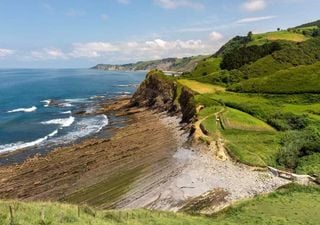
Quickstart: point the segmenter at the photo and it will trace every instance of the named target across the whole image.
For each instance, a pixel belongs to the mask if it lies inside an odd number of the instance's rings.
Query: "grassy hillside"
[[[276,32],[271,32],[259,34],[255,34],[254,33],[252,42],[250,42],[250,45],[261,45],[266,43],[270,41],[284,40],[288,41],[297,42],[302,42],[307,40],[308,38],[308,37],[304,35],[299,33],[295,33],[287,31],[274,31]]]
[[[239,92],[264,93],[286,94],[307,93],[320,93],[320,62],[316,63],[317,64],[306,66],[301,66],[279,71],[269,76],[259,77],[261,78],[250,79],[246,81],[241,82],[230,87],[229,90]]]
[[[318,224],[320,217],[319,213],[320,207],[320,189],[316,188],[291,185],[284,188],[280,189],[274,193],[254,198],[250,200],[240,202],[220,213],[209,216],[192,216],[187,214],[141,210],[127,211],[100,211],[84,206],[78,207],[74,205],[70,205],[57,203],[41,202],[36,203],[34,202],[27,203],[14,201],[0,201],[0,224],[23,225],[46,224],[61,224],[86,225],[90,224],[105,225],[141,225],[153,225],[182,225],[194,225],[192,224],[207,225],[224,224],[229,225],[246,224],[250,225],[259,224],[277,224],[281,225],[310,224]],[[12,210],[12,218],[10,215],[10,205]]]

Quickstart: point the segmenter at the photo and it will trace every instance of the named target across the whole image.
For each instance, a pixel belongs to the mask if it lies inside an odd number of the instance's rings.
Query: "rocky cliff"
[[[164,75],[161,71],[157,70],[151,70],[147,75],[145,80],[141,84],[133,96],[131,100],[131,105],[136,106],[144,107],[148,107],[162,111],[167,111],[171,113],[182,113],[182,122],[190,122],[194,118],[196,111],[196,106],[194,100],[194,96],[191,90],[184,87],[180,87],[177,83],[174,78]]]

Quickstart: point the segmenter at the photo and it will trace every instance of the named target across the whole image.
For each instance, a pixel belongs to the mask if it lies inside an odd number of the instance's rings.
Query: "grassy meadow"
[[[305,41],[309,38],[304,35],[299,33],[295,33],[287,31],[276,31],[274,32],[270,32],[258,34],[254,34],[253,37],[253,41],[249,44],[254,45],[260,45],[264,44],[269,41],[286,40],[286,41],[301,42]]]
[[[48,224],[52,224],[63,225],[67,224],[74,225],[86,225],[90,224],[103,225],[165,225],[192,225],[196,224],[201,225],[219,225],[223,224],[228,225],[248,224],[246,225],[263,224],[287,225],[304,224],[317,224],[320,219],[319,211],[320,209],[320,188],[305,187],[294,185],[290,185],[282,188],[271,194],[259,196],[249,200],[241,201],[226,209],[221,212],[209,216],[191,215],[183,213],[161,212],[162,211],[137,210],[103,211],[94,209],[87,206],[79,206],[66,204],[46,202],[29,202],[7,201],[0,201],[0,224],[21,225]],[[10,207],[12,212],[10,214]]]

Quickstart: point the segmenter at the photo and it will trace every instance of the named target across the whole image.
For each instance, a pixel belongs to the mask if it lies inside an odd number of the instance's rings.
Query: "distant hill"
[[[300,25],[294,28],[296,29],[308,27],[320,26],[320,20],[318,20],[316,21]]]
[[[118,65],[106,64],[98,64],[90,69],[107,70],[131,71],[147,70],[156,69],[167,71],[169,71],[186,72],[191,71],[197,66],[198,62],[208,57],[209,56],[191,56],[193,57],[175,58],[167,58],[158,60],[144,61],[140,61],[136,63],[122,64]]]

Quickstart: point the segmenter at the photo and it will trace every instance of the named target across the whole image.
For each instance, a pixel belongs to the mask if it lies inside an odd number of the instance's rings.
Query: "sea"
[[[36,153],[40,153],[46,149],[74,142],[82,138],[88,137],[97,133],[106,127],[111,123],[113,118],[109,115],[93,115],[100,102],[120,96],[131,95],[140,83],[146,77],[146,72],[131,72],[103,71],[88,69],[0,69],[0,166],[9,162],[17,162],[13,157],[1,157],[1,155],[14,152],[23,149],[23,155],[18,160],[22,160]]]

